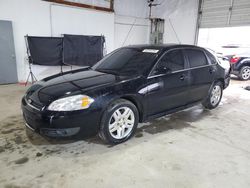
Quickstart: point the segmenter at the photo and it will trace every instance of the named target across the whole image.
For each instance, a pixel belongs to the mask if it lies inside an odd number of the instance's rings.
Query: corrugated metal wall
[[[241,26],[250,25],[250,0],[203,0],[202,3],[202,9],[200,27],[203,28],[207,28],[226,27]]]

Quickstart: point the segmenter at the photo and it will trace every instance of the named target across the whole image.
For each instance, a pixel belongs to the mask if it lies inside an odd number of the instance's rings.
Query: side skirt
[[[192,107],[201,103],[203,101],[199,101],[195,102],[179,107],[169,110],[166,111],[161,113],[149,116],[142,120],[144,121],[141,122],[145,122],[161,117],[167,115],[172,114],[179,111]]]

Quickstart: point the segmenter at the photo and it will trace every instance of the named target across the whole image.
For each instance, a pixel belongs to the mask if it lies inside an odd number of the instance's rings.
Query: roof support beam
[[[114,12],[113,5],[113,0],[110,1],[110,8],[103,7],[91,5],[81,3],[73,2],[62,0],[43,0],[45,1],[55,3],[71,6],[73,6],[83,8],[92,9],[102,11],[110,12]]]

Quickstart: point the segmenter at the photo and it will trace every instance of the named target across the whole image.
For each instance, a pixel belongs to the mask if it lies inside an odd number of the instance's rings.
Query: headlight
[[[60,99],[59,99],[53,102],[49,105],[48,110],[53,111],[72,111],[84,109],[90,108],[89,107],[94,101],[95,100],[90,97],[85,95],[77,95],[73,96],[67,97]]]

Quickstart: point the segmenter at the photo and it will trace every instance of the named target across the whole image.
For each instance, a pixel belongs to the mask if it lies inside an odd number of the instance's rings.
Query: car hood
[[[50,77],[44,79],[33,85],[27,92],[27,97],[39,105],[45,105],[57,99],[68,95],[80,93],[99,87],[106,86],[113,84],[120,81],[125,78],[111,74],[96,71],[88,69],[80,70],[66,72],[61,74],[54,75]]]

